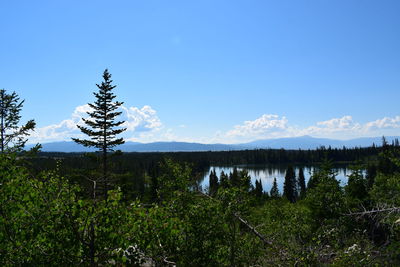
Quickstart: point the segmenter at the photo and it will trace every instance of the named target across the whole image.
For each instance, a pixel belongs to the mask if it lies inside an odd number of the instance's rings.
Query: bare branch
[[[266,245],[271,245],[273,244],[272,241],[267,240],[266,238],[255,229],[255,227],[254,227],[245,220],[242,218],[236,213],[232,215],[248,228],[250,229],[252,233],[253,233]],[[219,200],[215,199],[208,195],[200,191],[197,191],[202,195],[207,197],[210,199],[215,200],[213,201],[217,201]]]
[[[251,230],[263,243],[267,245],[271,245],[273,244],[272,242],[268,240],[262,235],[251,225],[245,220],[239,216],[239,215],[235,213],[234,216],[241,222]]]
[[[371,210],[365,210],[365,208],[364,207],[364,211],[358,212],[353,212],[346,214],[342,214],[345,216],[367,216],[371,215],[376,214],[387,212],[392,213],[399,213],[400,211],[400,207],[393,207],[389,208],[379,208]]]

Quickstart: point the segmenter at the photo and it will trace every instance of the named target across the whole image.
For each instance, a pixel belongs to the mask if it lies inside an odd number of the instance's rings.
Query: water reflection
[[[208,171],[204,172],[203,178],[200,182],[201,187],[204,189],[208,188],[209,184],[209,176],[211,171],[215,169],[215,170],[219,178],[222,171],[227,174],[231,173],[235,167],[239,170],[247,170],[251,178],[252,183],[254,186],[256,178],[257,180],[261,179],[264,191],[269,192],[272,186],[274,178],[278,179],[277,180],[278,186],[280,193],[282,193],[284,180],[285,175],[287,167],[286,165],[239,165],[235,166],[211,166]],[[346,166],[337,166],[333,168],[336,174],[336,179],[340,182],[341,186],[346,185],[348,177],[352,172]],[[300,167],[303,168],[306,184],[312,174],[318,167],[314,166],[299,166],[293,166],[297,177],[299,172]]]

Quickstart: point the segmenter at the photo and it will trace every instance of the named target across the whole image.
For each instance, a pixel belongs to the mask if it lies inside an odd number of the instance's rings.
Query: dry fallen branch
[[[237,219],[249,229],[250,229],[252,233],[253,233],[266,245],[271,245],[273,244],[272,241],[267,240],[263,235],[259,233],[256,229],[245,220],[242,218],[236,213],[232,215]],[[198,191],[201,195],[209,198],[215,201],[219,201],[216,199],[215,199],[208,195],[203,192],[199,191]]]
[[[387,212],[392,213],[396,213],[400,212],[400,207],[391,207],[389,208],[379,208],[371,210],[366,210],[359,212],[353,212],[346,214],[343,215],[348,216],[360,216],[360,217],[364,216],[368,216],[377,214]]]
[[[234,216],[241,222],[251,230],[264,244],[268,245],[272,245],[272,242],[268,240],[262,235],[251,225],[237,214],[235,212]]]

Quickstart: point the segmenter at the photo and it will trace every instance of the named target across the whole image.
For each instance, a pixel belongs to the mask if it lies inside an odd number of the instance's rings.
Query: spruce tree
[[[238,187],[240,187],[246,191],[252,190],[253,186],[251,182],[251,178],[250,175],[249,175],[247,170],[240,170],[242,171],[238,172]]]
[[[230,173],[229,178],[231,185],[235,187],[239,187],[240,185],[240,181],[239,172],[237,168],[235,167],[234,166],[233,172]]]
[[[300,193],[300,197],[303,198],[305,197],[306,191],[306,185],[305,181],[304,172],[302,167],[300,167],[299,171],[298,182]]]
[[[258,199],[261,199],[263,195],[263,190],[261,178],[260,180],[256,180],[255,185],[255,194]]]
[[[219,183],[218,182],[218,177],[215,171],[215,169],[214,169],[210,172],[209,179],[209,194],[212,196],[216,195],[216,194],[218,190]]]
[[[273,183],[271,190],[270,189],[270,194],[271,198],[275,198],[275,199],[280,197],[280,195],[276,179],[275,177]]]
[[[226,188],[230,187],[230,184],[228,175],[224,173],[226,172],[222,171],[221,170],[220,179],[220,185],[222,188]]]
[[[34,130],[36,124],[34,120],[30,120],[25,124],[19,127],[19,124],[21,117],[20,113],[23,106],[24,100],[21,100],[15,92],[8,94],[5,89],[1,89],[0,92],[0,150],[1,154],[8,152],[16,152],[21,151],[27,141],[26,136],[28,136],[30,131]]]
[[[112,91],[116,86],[112,84],[111,75],[106,68],[103,74],[103,80],[100,85],[96,84],[99,90],[99,91],[93,93],[96,98],[96,102],[87,104],[92,108],[92,111],[87,112],[89,118],[83,120],[86,126],[77,125],[81,132],[87,135],[90,139],[84,139],[72,138],[73,141],[86,147],[93,147],[97,148],[101,155],[102,161],[102,177],[99,181],[103,183],[104,196],[107,196],[109,175],[108,174],[108,153],[113,151],[113,148],[124,143],[123,138],[117,138],[116,136],[126,130],[126,128],[119,128],[125,121],[116,121],[116,119],[122,112],[116,110],[123,104],[123,102],[113,101],[116,97]]]
[[[292,166],[289,166],[287,169],[285,177],[283,192],[283,194],[289,201],[293,203],[296,201],[297,197],[297,186],[295,174],[294,170]]]

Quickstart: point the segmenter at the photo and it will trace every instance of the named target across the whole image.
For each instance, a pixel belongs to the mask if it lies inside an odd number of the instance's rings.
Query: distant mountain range
[[[267,148],[278,149],[282,148],[287,149],[315,149],[322,146],[336,148],[340,148],[344,146],[349,148],[354,147],[365,147],[372,146],[372,144],[381,145],[382,139],[381,137],[369,137],[346,140],[340,140],[321,138],[316,138],[309,136],[302,136],[300,137],[284,138],[260,140],[241,144],[208,144],[181,142],[158,142],[148,143],[128,142],[116,148],[126,152],[167,152],[190,151],[226,151],[233,150],[256,149],[263,149]],[[42,151],[47,152],[92,152],[96,150],[92,148],[87,148],[70,141],[65,141],[61,142],[42,143]],[[400,137],[386,137],[386,140],[390,143],[397,138],[400,139]],[[28,145],[28,149],[33,145]]]
[[[280,149],[278,148],[291,149],[314,149],[322,146],[336,148],[341,148],[344,146],[349,148],[354,147],[368,147],[374,145],[382,145],[382,137],[366,137],[347,140],[339,140],[323,138],[316,138],[309,136],[302,136],[300,137],[285,138],[273,139],[261,140],[255,141],[241,145],[243,146],[255,148],[273,148]],[[393,136],[391,137],[385,137],[388,143],[390,143],[396,139],[400,139],[400,137]]]

